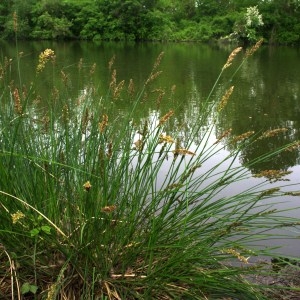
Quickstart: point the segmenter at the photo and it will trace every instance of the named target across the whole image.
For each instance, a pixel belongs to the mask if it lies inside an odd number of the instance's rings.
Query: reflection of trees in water
[[[232,128],[231,135],[236,136],[252,130],[258,135],[265,131],[284,127],[288,128],[288,132],[280,133],[277,137],[263,139],[249,145],[241,152],[241,162],[245,164],[265,153],[294,141],[300,139],[300,86],[295,79],[298,75],[297,65],[289,57],[294,53],[291,49],[273,52],[271,48],[262,48],[260,52],[254,56],[242,66],[240,74],[235,81],[229,82],[236,87],[226,107],[221,113],[215,131],[212,135],[219,136],[228,129]],[[158,118],[173,109],[175,114],[169,121],[166,128],[167,134],[179,137],[183,145],[189,142],[193,135],[195,144],[200,144],[212,121],[211,107],[207,107],[210,114],[203,114],[203,104],[211,86],[212,80],[205,78],[203,74],[209,74],[209,61],[201,61],[196,64],[189,63],[181,58],[179,50],[186,50],[181,47],[177,48],[166,56],[164,62],[172,72],[164,72],[153,85],[151,84],[146,90],[147,98],[143,95],[141,101],[133,115],[134,122],[138,124],[142,120],[146,119],[153,120],[153,114]],[[263,169],[284,169],[300,163],[300,155],[296,152],[283,152],[268,162],[258,165],[251,172],[258,172]],[[121,95],[121,100],[113,101],[107,105],[103,102],[103,112],[109,115],[110,120],[118,120],[122,115],[126,116],[135,97],[129,101],[125,87]],[[224,88],[220,84],[211,99],[213,101],[222,97]],[[204,48],[200,50],[196,47],[192,53],[194,58],[198,55],[208,55]],[[117,112],[114,116],[110,110],[105,110],[105,106],[109,107],[114,106]],[[221,82],[227,83],[231,69]],[[230,145],[227,150],[233,150],[234,146]],[[197,127],[197,133],[192,131]],[[177,86],[173,92],[173,86]]]
[[[268,98],[262,101],[262,98],[253,98],[252,101],[244,97],[232,97],[228,105],[221,114],[218,120],[218,124],[211,136],[219,136],[232,127],[231,136],[238,136],[249,131],[255,131],[257,138],[267,131],[282,128],[287,128],[288,130],[284,132],[279,132],[276,136],[259,139],[252,143],[250,143],[241,151],[240,160],[242,164],[247,165],[252,161],[261,156],[271,152],[285,145],[300,139],[300,117],[298,109],[299,103],[290,98],[286,101],[280,101],[276,98]],[[198,146],[210,127],[213,113],[201,116],[201,103],[196,102],[196,94],[177,111],[175,116],[170,119],[166,128],[168,134],[179,137],[184,146],[190,140],[196,124],[198,131],[194,136],[193,142]],[[284,151],[274,156],[268,160],[249,167],[252,173],[258,173],[263,170],[269,169],[280,170],[286,170],[290,167],[295,165],[300,164],[300,153],[296,150],[291,151]],[[226,146],[228,150],[235,150],[237,145],[228,143]],[[206,107],[209,113],[211,106]]]
[[[247,164],[254,159],[266,153],[271,152],[285,145],[300,139],[300,112],[299,85],[294,82],[289,82],[289,76],[283,81],[283,75],[287,70],[275,70],[281,66],[266,63],[255,63],[252,61],[244,65],[242,70],[242,90],[237,88],[224,111],[219,118],[218,131],[222,132],[232,127],[232,135],[239,135],[250,130],[254,131],[259,137],[264,131],[287,127],[288,131],[280,133],[273,137],[258,140],[242,150],[241,159],[242,164]],[[283,152],[273,157],[268,161],[258,164],[254,167],[250,167],[251,171],[255,173],[265,169],[285,170],[289,167],[299,164],[300,160],[300,153],[296,151],[291,152]],[[243,89],[243,87],[248,89],[246,93]],[[262,55],[260,59],[265,58]],[[253,59],[258,61],[258,58]]]
[[[221,116],[218,130],[224,131],[232,127],[232,135],[238,136],[248,131],[254,131],[259,137],[264,131],[273,130],[280,128],[287,128],[287,132],[279,132],[277,136],[261,139],[257,139],[254,143],[250,143],[247,147],[242,149],[241,157],[241,161],[243,164],[247,164],[260,156],[273,151],[288,144],[300,139],[300,126],[299,122],[291,121],[288,116],[292,114],[293,106],[289,111],[278,108],[282,112],[281,114],[273,109],[269,109],[269,115],[267,116],[263,114],[255,114],[255,109],[260,108],[260,105],[253,105],[252,117],[250,118],[246,116],[241,118],[245,107],[241,104],[236,106],[229,113],[227,112],[226,117]],[[291,152],[285,151],[271,158],[271,160],[256,165],[253,168],[252,172],[258,172],[264,169],[280,169],[285,170],[289,167],[299,164],[300,154],[296,151]],[[232,145],[227,147],[230,151],[234,145]]]
[[[277,149],[295,141],[300,140],[300,100],[299,96],[300,86],[295,80],[297,76],[298,72],[289,59],[284,62],[291,67],[287,69],[281,58],[279,65],[274,57],[269,58],[268,49],[264,49],[261,57],[256,57],[245,63],[242,68],[241,75],[237,82],[233,82],[236,87],[231,97],[227,106],[221,114],[218,119],[215,135],[219,136],[228,129],[232,128],[231,135],[238,136],[249,131],[254,131],[258,137],[267,131],[282,128],[287,128],[287,131],[280,132],[274,136],[256,140],[241,151],[240,159],[242,164],[248,165],[250,162],[264,154],[272,152]],[[295,149],[292,151],[284,151],[263,162],[258,165],[249,167],[254,174],[266,169],[285,170],[300,163],[300,153]],[[183,138],[189,136],[194,124],[199,121],[199,115],[201,115],[201,103],[193,98],[193,101],[187,103],[177,117],[180,119],[179,124],[185,124],[183,132]],[[195,138],[195,143],[199,143],[207,129],[212,119],[207,116],[206,123],[202,122],[199,133]],[[234,150],[234,145],[228,144],[227,149]],[[285,56],[285,51],[281,54]]]
[[[248,147],[242,150],[242,153],[240,157],[242,163],[248,165],[249,162],[254,161],[258,157],[270,152],[272,152],[288,143],[294,140],[287,134],[281,133],[280,135],[275,137],[257,140]],[[299,155],[296,151],[284,151],[270,158],[270,159],[259,163],[249,167],[252,173],[258,173],[264,170],[286,170],[290,167],[296,165],[298,161]]]

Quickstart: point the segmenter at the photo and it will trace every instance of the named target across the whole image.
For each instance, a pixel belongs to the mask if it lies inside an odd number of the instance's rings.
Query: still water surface
[[[112,79],[108,64],[112,57],[116,57],[112,68],[117,69],[117,81],[125,80],[127,86],[131,78],[137,89],[142,86],[152,69],[154,61],[160,53],[165,52],[159,69],[163,71],[157,79],[158,83],[153,91],[153,100],[162,91],[171,95],[168,100],[164,99],[158,108],[154,101],[146,101],[138,117],[152,116],[159,111],[165,112],[175,108],[178,121],[185,124],[188,129],[197,118],[201,101],[206,99],[233,47],[228,46],[224,47],[196,44],[148,43],[135,44],[109,43],[96,44],[88,42],[19,42],[17,49],[14,43],[1,42],[0,59],[11,58],[12,62],[10,69],[11,75],[17,85],[28,86],[33,82],[36,84],[41,107],[53,98],[53,85],[59,90],[67,88],[69,98],[75,100],[81,92],[86,90],[88,81],[93,84],[99,97],[104,96]],[[224,72],[224,77],[219,81],[211,100],[219,96],[218,91],[231,80],[230,84],[235,86],[234,92],[215,128],[214,136],[210,136],[212,141],[223,132],[230,128],[235,136],[251,130],[257,132],[285,127],[288,131],[271,140],[265,139],[241,153],[238,164],[244,164],[267,151],[293,141],[300,140],[300,49],[284,47],[262,47],[243,64],[237,76],[231,78],[243,55],[239,55],[234,62],[232,67]],[[254,167],[248,171],[254,174],[264,169],[289,170],[294,172],[288,176],[289,184],[300,185],[300,151],[284,153],[266,164]],[[37,76],[35,71],[38,61],[38,54],[47,48],[54,49],[56,56],[55,64],[47,68]],[[273,244],[285,244],[285,254],[300,256],[300,233],[294,227],[296,239],[289,241],[280,241]],[[287,209],[300,206],[300,196],[284,198],[284,203],[278,204],[279,209]],[[248,181],[223,191],[225,197],[254,184],[258,180],[253,178],[253,182]],[[222,149],[216,158],[210,160],[209,165],[217,164],[231,149]],[[119,102],[119,113],[125,113],[129,108],[131,103]],[[286,213],[294,217],[300,218],[300,209],[294,209]],[[17,53],[22,53],[19,68],[17,66]],[[19,71],[27,76],[19,77]],[[300,189],[294,186],[293,190]],[[183,134],[188,134],[188,130]]]

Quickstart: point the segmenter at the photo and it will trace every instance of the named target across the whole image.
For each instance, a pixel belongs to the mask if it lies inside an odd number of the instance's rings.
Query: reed
[[[248,278],[256,276],[272,275],[272,269],[266,269],[264,264],[251,262],[253,257],[277,257],[273,250],[253,246],[274,235],[272,229],[299,226],[299,221],[282,216],[266,200],[279,198],[287,194],[278,187],[270,189],[269,181],[278,181],[288,173],[268,169],[255,176],[266,178],[255,186],[228,197],[219,196],[222,190],[251,176],[245,167],[233,165],[241,151],[261,138],[271,138],[283,130],[260,134],[252,132],[233,137],[230,128],[213,143],[208,142],[218,118],[233,91],[233,87],[226,91],[223,98],[205,102],[199,113],[198,119],[190,130],[189,138],[182,141],[180,128],[171,126],[176,118],[176,108],[171,107],[167,113],[159,112],[155,118],[147,116],[136,121],[136,113],[160,73],[161,53],[143,86],[138,87],[132,82],[117,81],[116,73],[113,69],[107,94],[100,100],[94,98],[93,87],[89,81],[87,92],[78,96],[79,101],[62,100],[65,90],[57,91],[47,109],[41,111],[32,100],[33,93],[28,93],[23,101],[17,88],[7,87],[1,97],[5,113],[0,114],[1,133],[0,144],[0,211],[1,217],[0,242],[0,297],[4,299],[19,299],[23,296],[39,299],[261,299],[267,298],[266,289],[270,290],[276,286],[264,286]],[[114,111],[115,104],[122,96],[132,100],[132,108],[128,114],[121,115]],[[300,146],[298,142],[265,154],[247,165],[260,163],[285,150],[294,151]],[[52,49],[46,49],[39,57],[37,76],[47,67],[47,61],[56,59]],[[225,144],[232,145],[230,155],[206,169],[209,159],[217,155]],[[159,102],[173,96],[176,88],[172,87],[169,96],[167,90],[159,93]],[[239,49],[229,57],[221,72],[230,67]],[[212,112],[213,117],[198,141],[199,134]],[[58,93],[62,102],[55,105]],[[111,70],[115,58],[108,63]],[[254,50],[246,53],[247,60]],[[299,195],[295,189],[290,195]]]

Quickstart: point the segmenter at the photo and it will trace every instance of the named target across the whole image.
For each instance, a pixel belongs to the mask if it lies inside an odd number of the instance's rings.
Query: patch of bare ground
[[[270,263],[266,265],[264,272],[260,275],[247,276],[247,280],[258,285],[263,287],[263,294],[267,299],[274,300],[300,300],[300,267],[296,265],[290,264],[280,267],[276,265]]]

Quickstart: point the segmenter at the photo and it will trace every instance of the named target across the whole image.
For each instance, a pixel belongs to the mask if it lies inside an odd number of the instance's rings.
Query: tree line
[[[3,39],[32,39],[38,40],[45,39],[70,39],[99,40],[170,41],[194,41],[207,42],[217,40],[245,42],[251,43],[262,37],[270,44],[280,44],[291,45],[300,43],[300,0],[165,0],[25,0],[2,0],[0,4],[0,32]]]

